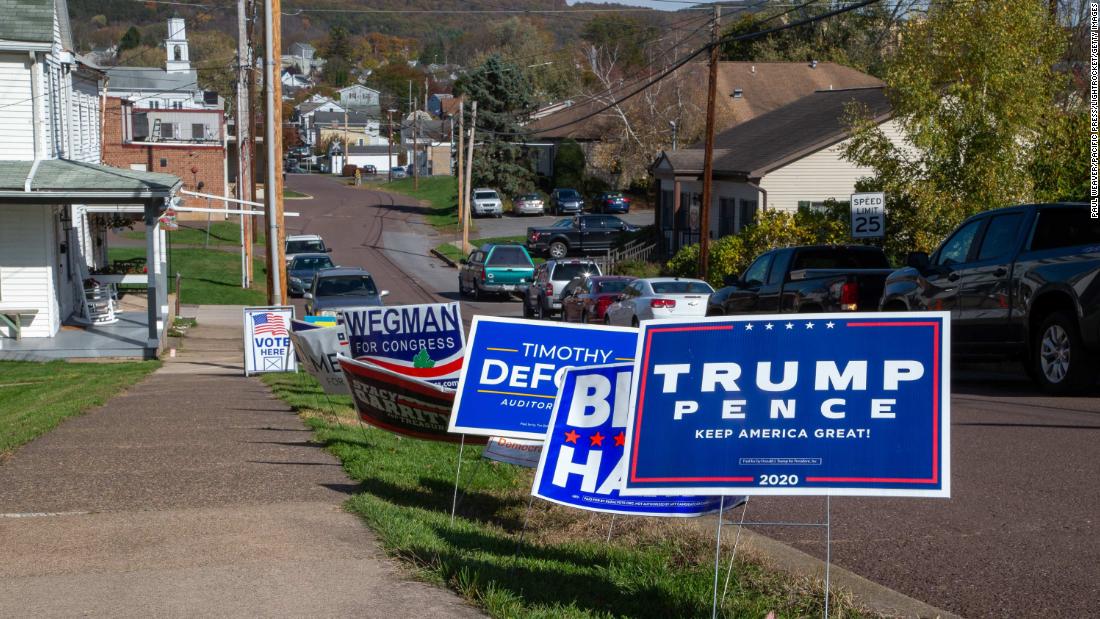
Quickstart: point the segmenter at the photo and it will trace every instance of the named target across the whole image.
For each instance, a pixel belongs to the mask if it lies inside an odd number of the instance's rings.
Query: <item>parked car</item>
[[[1042,389],[1058,395],[1076,392],[1097,382],[1100,357],[1100,220],[1090,218],[1088,204],[1065,203],[1016,206],[988,211],[965,220],[932,255],[913,253],[907,259],[908,267],[896,271],[887,280],[881,308],[885,310],[942,310],[952,312],[952,355],[962,358],[1018,358]]]
[[[361,175],[368,175],[373,176],[377,174],[377,168],[373,165],[367,164],[360,167]]]
[[[385,290],[379,291],[370,273],[362,268],[335,267],[316,271],[310,291],[305,293],[307,315],[336,316],[342,311],[356,308],[383,305],[382,298],[390,293]]]
[[[286,237],[285,248],[285,257],[288,262],[294,257],[299,254],[316,253],[330,253],[331,249],[327,248],[322,238],[317,235],[290,235]]]
[[[484,298],[488,293],[509,295],[516,292],[522,292],[532,280],[535,268],[532,260],[524,247],[517,244],[487,244],[473,251],[468,258],[462,259],[459,272],[459,295],[471,295],[476,299]]]
[[[526,237],[526,246],[531,253],[549,256],[556,259],[562,258],[571,253],[583,253],[591,251],[605,251],[615,245],[624,234],[636,231],[637,227],[627,223],[615,216],[601,215],[579,215],[570,220],[561,220],[548,227],[528,227]]]
[[[602,213],[629,213],[630,205],[630,200],[623,196],[622,192],[605,192],[598,195],[593,203],[592,211]]]
[[[709,300],[707,315],[735,315],[761,313],[803,313],[877,310],[886,279],[893,271],[883,251],[879,247],[858,245],[819,245],[784,248],[769,251],[756,258],[740,277],[727,278],[727,285],[714,293]]]
[[[707,282],[696,279],[674,278],[644,278],[630,282],[607,309],[604,318],[604,324],[637,327],[642,320],[680,319],[702,317],[706,315],[708,297],[715,291]]]
[[[516,197],[513,201],[513,213],[517,215],[541,215],[545,213],[543,198],[538,194],[532,193],[523,195]]]
[[[561,260],[550,260],[536,267],[532,284],[528,286],[523,299],[523,313],[525,317],[535,317],[542,319],[549,317],[560,311],[563,291],[569,283],[579,276],[602,275],[599,266],[591,260],[575,259],[563,259]]]
[[[474,217],[481,216],[493,216],[498,218],[503,216],[503,206],[499,196],[495,190],[486,188],[473,189],[472,199],[471,212]]]
[[[391,179],[401,179],[406,178],[406,173],[404,167],[394,167],[390,169]]]
[[[305,253],[295,255],[288,263],[287,267],[288,281],[288,293],[292,296],[301,296],[310,290],[314,276],[317,271],[335,267],[328,255],[324,253]]]
[[[602,276],[577,277],[566,286],[562,299],[562,320],[567,322],[596,323],[603,322],[606,310],[635,278],[628,276]]]
[[[553,213],[560,215],[571,213],[582,213],[584,206],[584,200],[580,193],[574,189],[562,188],[555,188],[551,194],[550,200]]]

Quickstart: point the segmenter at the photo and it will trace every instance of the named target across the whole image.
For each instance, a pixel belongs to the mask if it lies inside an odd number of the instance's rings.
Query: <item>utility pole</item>
[[[419,150],[420,128],[420,117],[417,109],[413,111],[414,116],[413,149],[413,154],[412,158],[414,183],[414,191],[418,190],[419,170],[420,169],[418,155]]]
[[[471,195],[472,191],[471,186],[472,181],[473,153],[475,138],[477,107],[477,101],[472,101],[472,111],[470,131],[466,161],[466,167],[465,198],[463,208],[463,227],[462,248],[464,254],[469,244],[469,228]]]
[[[704,162],[702,200],[700,218],[700,250],[698,268],[698,274],[701,279],[706,279],[709,265],[709,250],[710,216],[712,196],[713,157],[715,129],[715,111],[718,58],[719,52],[718,45],[720,26],[720,5],[714,5],[714,12],[710,52]]]
[[[344,136],[343,163],[342,167],[346,167],[349,162],[349,157],[348,124],[348,112],[345,107],[344,114]],[[343,170],[341,170],[341,175],[343,174]]]
[[[408,80],[408,109],[410,113],[414,111],[413,103],[412,88],[412,80]]]
[[[424,102],[423,110],[426,112],[428,111],[429,85],[429,81],[427,77],[425,77],[424,82],[424,92],[423,96]]]
[[[269,248],[267,265],[269,276],[268,300],[271,305],[282,305],[286,300],[285,229],[283,223],[282,135],[281,83],[279,79],[280,59],[281,0],[265,0],[265,92],[266,96],[265,141],[267,164],[265,184],[265,206],[268,223],[267,243]]]
[[[465,217],[464,198],[464,170],[463,166],[464,132],[464,115],[463,102],[460,100],[458,113],[459,117],[459,124],[457,158],[457,194],[458,218],[460,229],[464,226]],[[462,253],[465,254],[465,245],[461,249]],[[454,122],[452,118],[452,127]]]
[[[397,110],[391,108],[387,110],[387,115],[389,127],[389,133],[387,143],[387,182],[392,181],[392,151],[393,127],[392,114],[396,112]]]
[[[249,168],[250,193],[254,201],[258,195],[257,186],[257,176],[256,148],[258,132],[258,120],[260,116],[260,99],[257,92],[259,82],[257,68],[256,39],[256,30],[258,9],[256,0],[247,0],[248,10],[247,32],[249,55],[248,82],[248,92],[249,114],[248,119],[249,139],[248,146],[251,157]],[[260,219],[249,216],[251,235],[250,244],[254,245],[259,239],[263,227],[257,223]],[[251,261],[248,265],[250,275],[250,279],[254,280],[254,266]]]
[[[247,8],[247,0],[237,0],[238,24],[238,48],[235,121],[238,152],[238,163],[236,189],[236,197],[243,201],[253,201],[252,168],[251,113],[251,100],[249,96],[252,59],[249,34]],[[242,249],[242,288],[250,288],[253,277],[252,264],[252,216],[242,214],[240,218]],[[246,210],[245,203],[240,203],[240,210]]]

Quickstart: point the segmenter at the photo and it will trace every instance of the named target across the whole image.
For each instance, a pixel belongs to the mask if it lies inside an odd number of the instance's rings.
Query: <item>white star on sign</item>
[[[806,329],[812,329],[814,325],[814,323],[810,322],[806,322],[805,325]]]
[[[792,330],[794,326],[793,323],[788,322],[788,323],[785,324],[786,329],[788,330]]]
[[[834,326],[836,324],[830,321],[826,323],[826,327],[831,330]]]
[[[745,330],[747,331],[751,331],[752,330],[754,325],[750,323],[747,323],[745,326]]]
[[[774,325],[771,323],[766,323],[765,326],[766,330],[772,330]]]

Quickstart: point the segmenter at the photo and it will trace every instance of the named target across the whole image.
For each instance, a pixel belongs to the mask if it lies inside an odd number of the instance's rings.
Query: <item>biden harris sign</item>
[[[556,400],[532,492],[536,496],[549,501],[586,510],[631,515],[688,517],[718,511],[720,503],[717,497],[621,496],[619,489],[626,470],[625,437],[632,369],[631,363],[569,369],[564,370],[559,396]]]
[[[906,313],[782,315],[642,323],[627,432],[628,468],[623,491],[625,495],[676,494],[756,494],[950,497],[949,393],[950,321],[947,312]]]
[[[637,340],[635,329],[474,316],[450,425],[450,432],[476,435],[534,439],[542,439],[545,435],[560,382],[559,373],[566,367],[633,361]]]

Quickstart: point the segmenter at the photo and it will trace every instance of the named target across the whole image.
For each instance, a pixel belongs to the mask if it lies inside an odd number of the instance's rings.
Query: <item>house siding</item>
[[[0,91],[0,107],[3,111],[0,115],[0,144],[5,145],[0,151],[0,160],[30,160],[34,158],[34,127],[26,121],[33,116],[30,60],[26,53],[6,53],[0,53],[0,84],[4,84]]]
[[[846,202],[855,189],[855,184],[859,179],[873,175],[871,168],[857,166],[843,158],[843,151],[852,140],[848,139],[804,157],[766,175],[761,181],[760,186],[767,191],[767,209],[795,212],[800,201],[821,202],[830,199]],[[884,134],[897,145],[902,145],[901,133],[895,121],[890,121],[881,125]]]
[[[29,323],[25,323],[22,332],[23,337],[50,337],[58,331],[58,309],[54,291],[54,272],[51,248],[56,247],[56,242],[52,208],[45,208],[41,205],[0,205],[0,307],[36,308],[38,312]],[[12,335],[5,330],[5,336]]]

